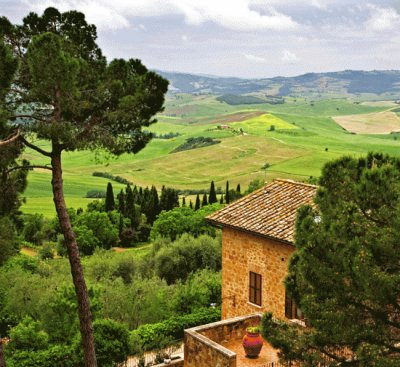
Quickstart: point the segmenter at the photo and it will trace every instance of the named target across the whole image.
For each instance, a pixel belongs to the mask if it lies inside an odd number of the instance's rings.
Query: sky
[[[312,72],[336,71],[349,69],[366,70],[400,69],[400,0],[0,0],[0,13],[15,23],[21,23],[23,17],[31,11],[41,14],[46,7],[53,6],[62,11],[74,9],[85,13],[87,20],[98,27],[98,42],[107,58],[139,58],[151,69],[211,75],[256,78],[280,76],[291,76]]]

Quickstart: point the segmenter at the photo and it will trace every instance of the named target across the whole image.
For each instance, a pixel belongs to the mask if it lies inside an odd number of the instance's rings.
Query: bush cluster
[[[186,315],[172,317],[162,322],[142,325],[138,328],[130,332],[130,338],[131,354],[139,354],[144,351],[155,349],[159,346],[156,344],[160,337],[167,338],[179,339],[183,338],[184,332],[185,329],[213,322],[220,320],[221,316],[220,308],[203,308],[194,313]]]

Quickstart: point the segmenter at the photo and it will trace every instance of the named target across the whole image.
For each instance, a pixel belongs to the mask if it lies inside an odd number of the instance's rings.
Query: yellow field
[[[400,119],[396,113],[388,111],[383,111],[385,112],[380,112],[356,115],[338,116],[332,117],[337,123],[348,131],[353,132],[359,134],[388,134],[396,131],[400,131]]]
[[[283,130],[296,129],[296,126],[278,117],[271,114],[262,114],[262,115],[251,118],[243,121],[230,123],[232,124],[228,125],[236,129],[242,128],[246,134],[263,135],[267,133],[271,126],[274,126],[276,130]]]

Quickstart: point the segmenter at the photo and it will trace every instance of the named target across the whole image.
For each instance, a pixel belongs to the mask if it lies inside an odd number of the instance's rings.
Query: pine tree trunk
[[[1,339],[0,340],[0,367],[6,367],[6,363],[3,350],[3,343]]]
[[[61,150],[53,147],[53,154],[51,160],[52,170],[52,181],[53,197],[60,225],[65,241],[69,258],[72,277],[77,297],[80,326],[84,356],[85,367],[97,367],[97,363],[96,359],[92,323],[92,317],[90,309],[90,302],[81,264],[79,252],[75,236],[67,210],[64,197],[63,188],[61,157]]]

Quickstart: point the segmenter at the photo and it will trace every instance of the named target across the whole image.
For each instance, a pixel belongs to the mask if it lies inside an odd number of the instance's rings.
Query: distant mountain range
[[[170,93],[211,94],[221,95],[230,94],[244,95],[249,94],[285,97],[283,96],[323,98],[330,97],[356,96],[368,98],[379,96],[386,99],[400,98],[400,71],[396,70],[390,71],[359,71],[348,70],[340,72],[310,73],[293,77],[280,77],[256,79],[245,79],[230,77],[218,77],[172,72],[156,71],[170,81]]]

